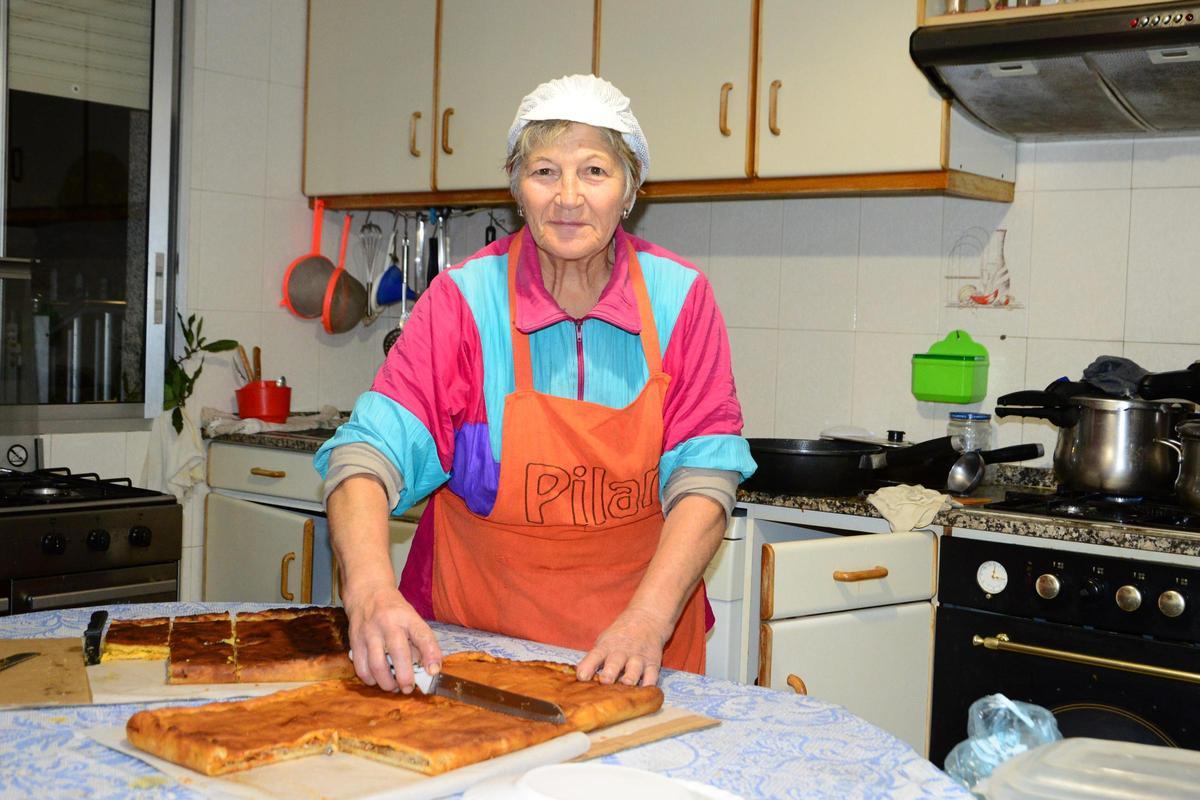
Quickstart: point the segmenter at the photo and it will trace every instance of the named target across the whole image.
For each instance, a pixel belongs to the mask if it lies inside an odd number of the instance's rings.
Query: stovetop
[[[176,502],[172,495],[132,486],[128,478],[102,479],[94,473],[74,474],[64,467],[23,472],[0,468],[0,513],[56,509],[63,507],[72,507],[155,504]]]
[[[1169,497],[1118,496],[1087,492],[1066,490],[1051,494],[1007,491],[1004,500],[988,504],[987,510],[1016,512],[1026,514],[1153,528],[1167,528],[1200,532],[1200,512],[1182,506]]]

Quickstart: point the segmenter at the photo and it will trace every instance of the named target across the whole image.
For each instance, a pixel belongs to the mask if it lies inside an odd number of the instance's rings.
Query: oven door
[[[120,603],[171,602],[178,600],[178,564],[170,563],[54,576],[12,580],[10,594],[13,613]]]
[[[969,705],[986,694],[1001,693],[1010,699],[1030,702],[1052,710],[1064,737],[1083,736],[1200,749],[1200,735],[1195,714],[1200,701],[1200,647],[1161,641],[942,605],[937,609],[929,759],[940,767],[955,744],[966,738]],[[1006,633],[1008,642],[1000,646],[1033,646],[1054,652],[1036,653],[995,650],[974,643],[975,638],[993,638]],[[1151,674],[1130,671],[1130,666],[1148,667]],[[1111,665],[1111,661],[1125,662],[1125,666]]]

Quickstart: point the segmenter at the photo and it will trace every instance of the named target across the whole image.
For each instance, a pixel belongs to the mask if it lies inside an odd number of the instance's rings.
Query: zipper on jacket
[[[574,320],[576,337],[577,363],[577,372],[578,376],[577,387],[577,399],[581,402],[584,398],[584,358],[582,338],[582,328],[583,320],[577,319]]]

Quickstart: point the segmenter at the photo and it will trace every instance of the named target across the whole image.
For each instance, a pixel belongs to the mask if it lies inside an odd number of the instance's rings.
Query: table
[[[721,720],[721,725],[604,757],[603,762],[653,770],[666,775],[710,784],[747,798],[793,798],[843,800],[854,798],[971,798],[969,793],[904,743],[839,706],[811,698],[666,669],[660,682],[667,702]],[[140,761],[102,746],[81,732],[97,726],[121,726],[134,711],[167,703],[60,707],[0,711],[0,797],[82,797],[194,798],[198,796]],[[441,624],[433,625],[445,652],[474,649],[512,658],[576,661],[580,655],[574,651]],[[68,609],[0,617],[0,639],[81,636],[93,609]],[[131,618],[267,608],[258,604],[153,603],[107,607],[112,618]]]

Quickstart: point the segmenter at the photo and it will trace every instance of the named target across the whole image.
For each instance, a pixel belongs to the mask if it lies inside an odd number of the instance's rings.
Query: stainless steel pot
[[[1177,429],[1180,439],[1159,439],[1158,443],[1173,451],[1179,459],[1178,475],[1174,484],[1176,495],[1182,503],[1192,508],[1200,509],[1200,420],[1192,420],[1180,424]]]
[[[1089,397],[1072,397],[1067,404],[1076,419],[1062,419],[1053,459],[1055,473],[1062,484],[1072,489],[1120,494],[1164,494],[1170,492],[1176,481],[1179,469],[1179,455],[1172,448],[1161,445],[1160,440],[1169,439],[1177,424],[1197,407],[1192,403]]]

